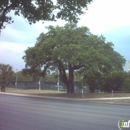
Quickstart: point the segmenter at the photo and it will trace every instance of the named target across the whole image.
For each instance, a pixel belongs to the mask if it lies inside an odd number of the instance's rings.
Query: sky
[[[124,68],[127,72],[128,66],[128,61],[130,61],[130,53],[129,55],[130,47],[130,19],[129,15],[130,9],[129,4],[130,6],[130,0],[123,0],[125,1],[119,0],[93,0],[93,2],[92,3],[88,5],[88,9],[89,10],[85,11],[85,14],[80,16],[80,19],[78,23],[78,26],[87,26],[90,30],[90,32],[96,35],[103,35],[106,39],[106,41],[112,42],[114,45],[114,50],[120,53],[126,60],[126,64]],[[30,25],[26,19],[25,19],[21,16],[13,16],[14,23],[12,24],[7,24],[5,29],[2,30],[0,37],[0,63],[5,64],[10,64],[13,68],[14,71],[19,70],[19,71],[25,67],[25,63],[22,58],[25,54],[24,51],[29,47],[31,47],[35,45],[37,37],[39,36],[41,32],[47,32],[46,28],[45,27],[50,25],[57,26],[55,25],[64,26],[66,22],[61,20],[59,20],[56,22],[37,22],[36,24]]]

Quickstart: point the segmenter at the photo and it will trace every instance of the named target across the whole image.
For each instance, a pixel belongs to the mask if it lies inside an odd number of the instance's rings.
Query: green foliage
[[[5,92],[5,87],[6,87],[11,83],[12,79],[13,77],[14,79],[13,75],[14,77],[14,72],[12,71],[12,67],[10,65],[0,64],[0,83],[1,91],[4,92]]]
[[[5,27],[4,24],[5,23],[9,23],[13,22],[12,18],[9,13],[12,11],[13,11],[15,15],[21,15],[28,20],[30,24],[34,23],[40,20],[45,21],[54,21],[57,19],[62,19],[68,21],[72,21],[77,22],[78,20],[78,16],[84,13],[83,10],[83,9],[87,9],[87,5],[93,0],[57,0],[55,5],[54,0],[0,0],[0,30]]]
[[[128,92],[130,92],[130,73],[126,73],[124,79],[123,85],[122,86],[122,90]]]
[[[117,71],[119,72],[115,71],[117,72],[113,72],[109,74],[105,77],[103,82],[104,82],[101,88],[102,88],[103,91],[107,91],[108,92],[113,91],[111,90],[117,91],[121,90],[122,84],[123,86],[124,78],[124,74],[126,74],[122,71]]]
[[[37,69],[30,69],[26,68],[24,69],[19,73],[18,74],[18,80],[21,81],[39,81],[40,79],[40,71]]]
[[[86,60],[86,67],[90,66],[89,67],[88,69],[84,68],[79,71],[84,75],[84,80],[86,81],[90,88],[90,91],[93,92],[96,88],[98,89],[102,89],[102,88],[106,82],[107,77],[109,77],[109,76],[117,71],[118,72],[123,71],[123,66],[125,62],[125,60],[118,52],[114,51],[113,46],[114,45],[110,42],[106,42],[104,37],[103,36],[97,37],[99,36],[92,35],[87,39],[89,47],[88,54],[90,56],[89,60]],[[108,84],[104,87],[109,89],[110,85],[109,86]]]
[[[126,78],[123,85],[123,90],[126,91],[130,92],[130,78]]]
[[[88,28],[86,27],[77,27],[77,25],[73,23],[69,24],[67,24],[63,27],[58,27],[60,26],[55,27],[51,26],[48,27],[48,31],[45,35],[44,33],[40,34],[34,47],[29,48],[25,51],[25,55],[23,58],[26,63],[26,69],[33,73],[38,72],[39,76],[45,76],[47,72],[51,71],[55,71],[59,70],[60,74],[60,79],[67,87],[68,93],[73,93],[74,91],[74,72],[78,73],[78,74],[83,76],[85,81],[89,82],[89,86],[94,87],[93,82],[100,79],[100,77],[103,77],[110,73],[114,71],[123,70],[123,66],[125,62],[125,59],[118,53],[113,49],[113,44],[109,42],[105,42],[105,38],[102,36],[98,36],[91,34]]]
[[[17,72],[17,80],[20,81],[33,81],[33,76],[29,75],[30,74],[26,74],[22,71],[18,71],[20,72]]]
[[[58,73],[56,72],[54,72],[46,75],[44,80],[49,81],[57,82],[58,80]]]

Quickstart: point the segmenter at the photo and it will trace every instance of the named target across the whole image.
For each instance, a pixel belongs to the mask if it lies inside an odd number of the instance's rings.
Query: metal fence
[[[17,84],[14,82],[7,87],[11,88],[24,89],[34,89],[49,90],[58,90],[58,86],[59,88],[59,90],[63,90],[64,88],[64,86],[62,85],[57,86],[57,83],[53,82],[46,81],[42,81],[39,83],[40,82],[26,81],[18,81]]]
[[[13,83],[9,85],[8,88],[14,88],[27,90],[25,89],[34,89],[49,90],[53,90],[66,91],[66,87],[62,84],[61,84],[58,86],[56,82],[42,81],[41,81],[39,85],[39,82],[29,81],[18,81],[16,86],[15,82],[11,82]],[[74,88],[74,92],[77,93],[83,93],[85,94],[90,93],[89,86],[84,86],[83,89],[79,87],[75,84]],[[97,89],[94,93],[111,93],[111,95],[120,93],[130,93],[130,91],[113,91],[113,90],[110,92],[104,92]]]

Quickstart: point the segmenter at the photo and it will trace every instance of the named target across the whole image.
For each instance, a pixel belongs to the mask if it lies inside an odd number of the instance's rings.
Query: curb
[[[72,101],[70,100],[75,101],[79,101],[83,99],[68,98],[67,97],[65,98],[61,97],[57,97],[43,96],[34,95],[24,94],[10,93],[0,92],[0,94],[6,95],[10,95],[15,96],[24,97],[37,98],[47,99],[51,99],[54,100],[52,99],[57,100],[67,100]]]
[[[122,99],[120,100],[130,99],[130,97],[117,97],[103,98],[82,98],[78,99],[74,98],[62,97],[56,97],[44,96],[32,95],[26,94],[22,94],[12,93],[0,92],[0,94],[7,95],[17,96],[24,97],[40,98],[48,99],[52,99],[65,100],[82,101],[94,101],[101,100],[99,101],[112,100],[119,100]]]

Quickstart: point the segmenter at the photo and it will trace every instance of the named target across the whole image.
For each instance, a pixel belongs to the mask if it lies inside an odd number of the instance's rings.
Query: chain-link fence
[[[13,83],[8,86],[10,88],[25,89],[34,89],[49,90],[58,90],[58,89],[62,91],[63,90],[65,89],[65,86],[61,85],[57,86],[57,83],[53,82],[45,81],[38,82],[28,81],[18,81],[17,83],[15,82],[11,82]]]

